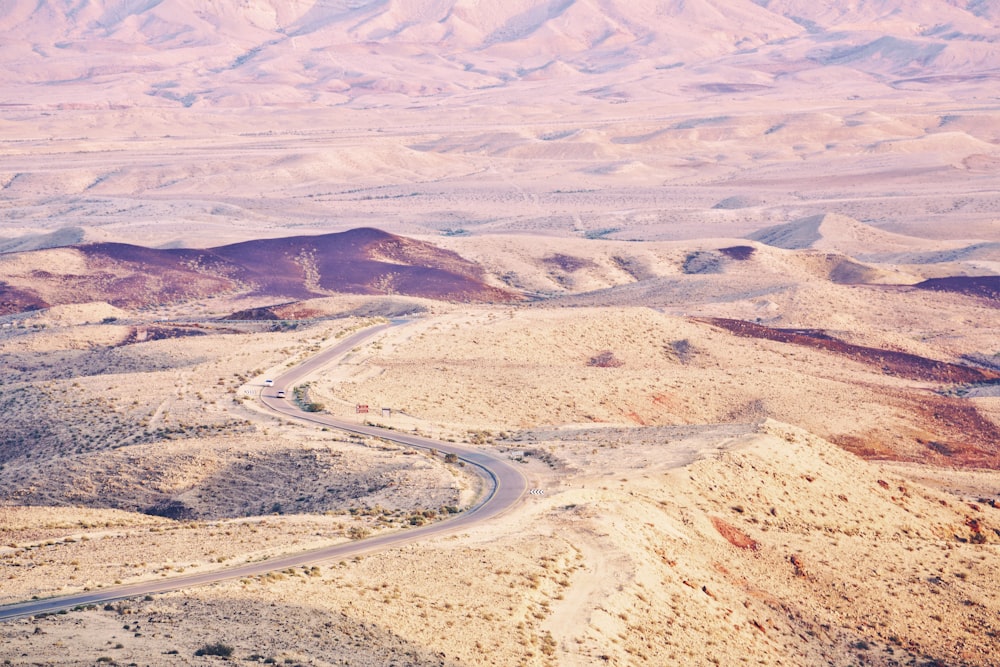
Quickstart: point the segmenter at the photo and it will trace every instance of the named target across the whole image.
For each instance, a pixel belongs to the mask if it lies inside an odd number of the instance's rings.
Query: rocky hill
[[[0,286],[0,313],[22,312],[60,304],[103,301],[122,308],[136,308],[215,296],[241,294],[282,299],[299,299],[344,293],[363,294],[393,294],[459,301],[512,301],[521,298],[514,293],[486,285],[481,268],[453,252],[367,227],[340,233],[258,240],[206,249],[157,249],[121,243],[98,243],[10,254],[0,257],[0,272],[6,279]]]

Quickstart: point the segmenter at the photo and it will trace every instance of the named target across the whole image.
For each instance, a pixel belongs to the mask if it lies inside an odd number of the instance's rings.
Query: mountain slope
[[[604,73],[620,73],[612,82],[639,80],[669,85],[677,66],[701,76],[723,71],[728,78],[765,85],[777,66],[787,71],[817,70],[832,66],[892,81],[930,76],[993,77],[1000,62],[995,44],[1000,38],[994,10],[981,3],[921,3],[914,0],[838,3],[835,8],[792,0],[763,3],[747,0],[665,0],[627,3],[622,0],[535,0],[466,2],[462,0],[372,0],[321,2],[262,0],[253,3],[219,0],[208,10],[193,0],[43,0],[39,3],[17,0],[0,5],[0,29],[6,37],[0,51],[6,66],[0,76],[6,103],[130,106],[243,106],[255,104],[336,104],[374,95],[439,96],[514,86],[541,76],[569,82],[580,91],[602,83]]]

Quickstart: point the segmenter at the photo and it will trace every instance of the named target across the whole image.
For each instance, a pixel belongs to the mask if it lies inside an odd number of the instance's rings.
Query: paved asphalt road
[[[337,420],[319,413],[309,413],[299,410],[291,401],[292,388],[323,366],[342,356],[361,343],[388,328],[403,323],[398,321],[364,329],[351,335],[336,345],[316,355],[274,379],[274,386],[262,389],[260,399],[268,409],[286,416],[350,432],[377,437],[404,445],[454,454],[484,480],[483,493],[473,507],[446,520],[371,538],[217,570],[105,588],[95,591],[19,603],[0,607],[0,621],[44,613],[51,613],[75,607],[204,585],[332,559],[340,559],[373,552],[435,536],[454,533],[503,513],[519,501],[528,487],[525,478],[513,464],[483,451],[385,429]],[[289,399],[278,399],[275,394],[283,388],[289,395]]]

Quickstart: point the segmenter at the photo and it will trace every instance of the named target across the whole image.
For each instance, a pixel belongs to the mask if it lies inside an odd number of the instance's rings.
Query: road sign
[[[365,414],[369,412],[369,406],[366,404],[356,404],[356,413],[361,414]]]

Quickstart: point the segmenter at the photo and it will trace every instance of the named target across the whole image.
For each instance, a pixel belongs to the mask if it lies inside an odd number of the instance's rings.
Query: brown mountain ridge
[[[122,243],[96,243],[10,254],[0,257],[0,315],[64,304],[103,301],[122,308],[138,308],[226,294],[301,299],[344,293],[363,294],[394,294],[464,302],[506,302],[521,299],[519,295],[485,284],[481,267],[457,254],[414,239],[405,238],[371,228],[360,228],[338,233],[257,240],[204,249],[157,249]]]

